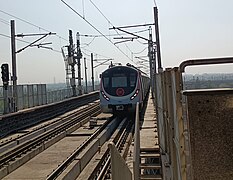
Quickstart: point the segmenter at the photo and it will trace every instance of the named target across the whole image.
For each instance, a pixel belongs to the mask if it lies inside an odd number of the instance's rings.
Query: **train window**
[[[138,74],[136,70],[126,67],[120,67],[116,68],[111,68],[106,71],[102,73],[102,79],[103,87],[106,92],[107,93],[113,96],[117,96],[116,92],[118,88],[123,88],[124,90],[124,95],[127,95],[131,93],[135,89],[137,82]]]
[[[109,86],[109,77],[105,77],[104,76],[103,81],[104,88],[108,88]]]
[[[134,73],[130,73],[130,87],[134,87],[136,83],[136,74]]]
[[[112,77],[112,87],[127,87],[127,77],[126,76],[123,76],[119,77]]]

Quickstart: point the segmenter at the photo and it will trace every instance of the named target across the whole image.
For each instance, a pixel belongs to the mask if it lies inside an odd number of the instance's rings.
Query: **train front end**
[[[136,103],[142,101],[141,89],[139,72],[134,68],[125,66],[117,66],[110,68],[103,72],[101,76],[100,98],[100,102],[102,111],[104,112],[117,113],[130,112],[134,112],[136,108]]]

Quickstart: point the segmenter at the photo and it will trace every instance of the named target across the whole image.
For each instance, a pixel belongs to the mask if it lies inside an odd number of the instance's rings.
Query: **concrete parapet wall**
[[[209,180],[207,179],[216,180],[227,180],[232,179],[233,175],[233,89],[222,89],[220,90],[205,90],[187,91],[183,94],[187,96],[188,118],[188,124],[190,147],[191,159],[192,175],[192,179],[197,180]]]
[[[31,126],[40,122],[42,122],[50,118],[53,118],[60,115],[64,113],[75,109],[86,104],[94,101],[98,99],[99,98],[99,94],[98,92],[94,92],[86,95],[82,95],[77,97],[70,98],[59,102],[35,107],[12,113],[0,116],[0,138],[5,136],[12,132],[14,132],[20,129]]]

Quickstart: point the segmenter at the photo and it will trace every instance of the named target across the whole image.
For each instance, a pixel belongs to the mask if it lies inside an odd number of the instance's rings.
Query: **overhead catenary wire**
[[[67,3],[63,0],[60,1],[62,2],[76,14],[88,24],[100,34],[113,45],[123,54],[131,61],[133,62],[133,60],[123,51],[110,40],[112,39],[110,39],[106,36],[98,29],[86,19],[79,13]]]
[[[39,29],[40,30],[42,30],[48,32],[52,32],[42,27],[28,21],[16,16],[9,13],[0,9],[0,12],[14,18],[23,22]],[[1,22],[9,26],[10,26],[10,23],[6,20],[2,18],[0,18],[0,22]],[[56,36],[59,38],[60,44],[61,47],[61,39],[62,39],[68,42],[69,41],[65,38],[61,36],[56,34]],[[88,46],[89,46],[94,40],[97,36],[97,35],[89,35],[93,37],[93,38],[88,44],[87,42]],[[30,42],[20,39],[16,38],[17,41],[22,42],[28,44],[30,44]],[[61,50],[51,49],[49,47],[49,50],[59,53],[61,53]],[[8,35],[2,34],[0,34],[0,36],[1,36],[8,38],[12,38]],[[95,53],[93,54],[97,54],[97,55],[102,57],[109,58],[109,57],[102,55],[98,53],[94,52]],[[89,52],[93,52],[94,51],[92,51],[85,49],[85,50]],[[86,56],[91,56],[87,54],[86,54]],[[83,35],[86,36],[90,36],[88,35]],[[98,35],[101,36],[101,37],[104,35]],[[38,47],[42,48],[39,46],[38,46]],[[81,34],[80,36],[82,36]],[[84,11],[83,12],[84,14]]]
[[[83,43],[84,46],[81,47],[82,49],[86,47],[90,46],[91,42],[92,44],[95,39],[96,38],[103,37],[103,35],[86,34],[80,34],[80,36],[94,38],[88,43]],[[139,33],[145,32],[149,30],[150,29],[145,29],[147,30],[143,30],[132,32],[136,34]],[[125,33],[123,34],[118,33],[116,34],[104,35],[107,36],[114,36],[118,35],[122,36],[126,34]],[[147,48],[146,46],[142,51],[134,53],[135,52],[130,52],[133,54],[139,54],[146,50]],[[139,42],[141,44],[145,45],[145,43]]]
[[[0,37],[1,36],[5,37],[10,38],[10,36],[3,34],[0,33]]]
[[[95,4],[95,2],[94,4],[92,0],[89,0],[91,3],[99,12],[108,22],[111,26],[114,26],[111,22],[103,13]],[[131,55],[133,53],[131,49],[126,45],[128,44],[125,44],[126,48],[131,52]],[[135,63],[132,58],[131,60],[130,58],[131,61]],[[118,36],[119,34],[120,33],[115,30],[117,32]],[[115,43],[114,44],[115,46]]]
[[[136,39],[138,43],[142,44],[143,45],[147,44],[146,45],[149,43],[144,43],[142,42],[138,39]]]
[[[46,47],[40,46],[36,46],[39,48],[45,48],[58,53],[61,53],[61,51],[53,49]],[[32,43],[21,39],[16,38],[16,40],[27,44],[28,44]],[[7,37],[5,38],[10,38],[10,39],[12,38],[8,35],[7,35],[0,33],[0,36]],[[32,47],[32,46],[31,45],[31,47]]]
[[[47,32],[52,32],[44,28],[34,24],[30,22],[18,17],[4,11],[0,9],[0,13],[1,11],[2,13],[12,17],[21,21],[35,27],[40,28],[38,29],[43,30]],[[52,48],[42,47],[43,46],[39,46],[37,47],[44,48],[45,48],[58,53],[62,53],[61,52],[60,50],[56,50]],[[16,38],[16,40],[24,43],[30,44],[30,42]],[[0,18],[1,21],[5,23],[5,24],[10,26],[10,23],[4,19]],[[60,38],[58,39],[64,39],[62,40],[68,41],[68,40],[56,34],[54,34],[58,37]],[[10,36],[2,34],[0,34],[0,35],[8,38],[12,38]]]
[[[90,57],[91,55],[87,53],[84,51],[81,52],[86,56]]]
[[[106,58],[111,58],[104,55],[102,55],[91,50],[90,50],[83,48],[82,48],[84,51],[88,51],[86,52],[92,53],[101,57]],[[90,56],[88,53],[87,56]]]
[[[144,48],[144,49],[138,52],[134,53],[135,54],[140,54],[146,50],[147,49],[149,48],[147,47]]]
[[[95,54],[97,56],[101,56],[107,59],[108,60],[104,60],[106,61],[101,63],[99,61],[98,63],[99,63],[101,64],[99,64],[93,67],[95,68],[101,65],[110,65],[108,64],[104,64],[110,60],[112,60],[112,58],[109,58],[107,57],[93,52],[93,54]],[[85,52],[85,50],[81,52],[86,56],[90,58],[86,58],[85,56],[86,60],[91,61],[91,55]],[[96,59],[96,63],[97,61],[99,59]]]
[[[47,32],[52,32],[40,26],[34,24],[28,21],[23,19],[11,14],[0,9],[0,12],[7,15],[19,20],[25,23],[35,27],[39,29],[43,30]],[[69,41],[65,38],[56,34],[56,36],[68,42]]]
[[[99,34],[101,35],[89,34],[80,34],[80,36],[87,37],[98,37],[96,38],[100,37],[104,37],[102,36],[104,35]],[[121,33],[117,32],[117,34],[110,34],[106,35],[106,33],[104,36],[108,36],[108,37],[115,36],[119,35],[120,36],[126,35],[126,33]],[[136,34],[144,32],[149,31],[149,29],[144,29],[146,30],[142,30],[133,32],[132,33]]]
[[[111,26],[115,27],[114,26],[111,22],[104,14],[96,5],[92,0],[89,0],[91,3],[99,12],[107,21]],[[126,43],[125,45],[129,51],[130,51],[132,55],[132,60],[133,58],[133,54],[139,54],[143,52],[148,48],[146,46],[142,51],[135,53],[131,51],[131,50],[127,45]],[[133,34],[141,33],[147,31],[149,31],[149,29],[145,29],[147,30],[142,30],[133,32]],[[116,31],[117,35],[122,36],[120,35],[124,35],[127,33],[122,34],[121,32],[121,34],[114,28],[112,28]],[[144,45],[144,43],[141,43],[137,38],[137,40],[140,44]],[[123,42],[127,42],[127,40],[125,41],[120,41]],[[111,35],[109,34],[109,36],[113,36]],[[115,44],[117,44],[116,42]]]
[[[51,32],[50,31],[42,27],[30,22],[26,20],[9,13],[0,9],[0,12],[14,18],[23,22],[39,29],[39,30],[43,30],[47,32]],[[117,32],[117,34],[107,35],[102,34],[98,35],[92,35],[82,34],[79,36],[92,37],[94,38],[86,45],[90,45],[93,42],[95,38],[93,37],[100,37],[109,36],[124,35]],[[10,26],[10,24],[7,20],[0,18],[0,22],[4,23],[5,24]],[[58,37],[59,37],[60,43],[61,45],[61,39],[68,41],[67,39],[57,34],[55,35]],[[123,52],[120,48],[116,46],[119,50],[120,51],[128,58],[132,61],[128,55]],[[31,43],[20,39],[19,39],[16,38],[17,41],[23,42],[28,44]],[[143,30],[141,31],[137,31],[134,33],[140,33],[148,30]],[[3,34],[0,35],[5,37],[9,38],[11,37]],[[52,51],[58,52],[61,53],[61,51],[52,49]],[[107,38],[112,44],[114,44],[111,40]],[[100,56],[105,57],[107,56],[100,55]],[[108,20],[111,25],[112,23]],[[83,11],[84,15],[85,13],[83,9]],[[94,53],[98,55],[100,54],[96,53]],[[84,9],[84,4],[83,3],[83,7]],[[107,18],[106,15],[105,18]],[[102,15],[104,15],[103,13]]]
[[[0,12],[14,18],[23,22],[39,29],[39,30],[43,30],[47,32],[51,32],[50,31],[42,27],[28,21],[14,15],[0,9]],[[108,35],[101,34],[99,35],[88,35],[84,34],[83,36],[82,34],[79,36],[92,37],[99,37],[110,36],[123,35],[116,31],[117,33],[118,34]],[[7,21],[1,18],[0,17],[0,22],[4,23],[5,24],[10,26],[10,23]],[[60,43],[61,45],[61,39],[66,40],[64,41],[68,41],[67,39],[61,36],[56,34],[57,37],[59,37]],[[122,51],[118,46],[116,46],[124,55],[132,61],[129,56]],[[17,40],[17,41],[26,42],[24,43],[29,43],[29,42],[18,39]],[[138,33],[143,32],[148,30],[141,30],[143,31],[138,31],[134,33]],[[87,45],[90,45],[94,40],[94,38],[91,42],[87,43]],[[53,49],[53,51],[57,52],[61,52],[62,51],[56,50]],[[112,26],[112,24],[108,19],[108,21]],[[84,10],[85,9],[83,9],[83,13],[85,14]],[[113,42],[109,39],[107,40],[110,40],[113,45]],[[83,7],[84,8],[84,1],[83,3]],[[5,37],[10,38],[10,37],[5,36]],[[107,19],[106,15],[105,18]],[[102,15],[104,15],[103,12]],[[86,17],[81,17],[84,18]],[[131,49],[130,51],[132,52]],[[100,9],[99,10],[100,12]]]
[[[9,26],[10,26],[10,23],[4,19],[0,18],[0,22]]]
[[[30,42],[16,38],[16,40],[21,42],[29,44]],[[8,38],[12,38],[8,35],[2,34],[0,34],[0,36],[2,36]]]
[[[90,46],[91,43],[93,43],[96,37],[93,37],[93,38],[90,42],[85,44],[86,45],[81,48],[83,48],[89,46]]]

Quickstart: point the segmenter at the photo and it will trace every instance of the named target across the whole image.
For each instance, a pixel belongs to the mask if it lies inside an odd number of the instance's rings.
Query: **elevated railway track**
[[[46,118],[38,122],[30,123],[22,127],[17,130],[11,131],[1,139],[0,150],[0,179],[13,179],[17,178],[24,179],[35,179],[33,178],[43,179],[112,179],[111,169],[110,152],[108,146],[110,142],[114,143],[122,157],[126,161],[132,157],[132,153],[134,129],[134,117],[115,117],[110,114],[101,114],[100,110],[99,101],[95,99],[95,93],[85,97],[83,102],[79,98],[79,103],[84,105],[71,108],[71,110],[57,116],[53,115]],[[145,158],[145,152],[142,152],[141,158]],[[19,111],[19,115],[22,120],[22,115]],[[25,117],[27,118],[26,112],[24,112]],[[160,161],[158,161],[158,169],[159,167]],[[144,169],[143,164],[140,168]],[[153,168],[148,166],[146,169]],[[141,163],[145,164],[145,160]],[[31,110],[27,112],[30,114]],[[16,118],[15,114],[12,115]],[[41,110],[36,110],[40,112]]]
[[[232,133],[232,88],[204,90],[205,89],[184,91],[182,77],[182,69],[176,68],[171,69],[167,69],[163,72],[156,75],[156,81],[159,85],[152,92],[155,98],[153,101],[149,98],[149,105],[147,115],[142,123],[140,130],[141,135],[139,156],[140,162],[136,166],[139,171],[138,179],[144,180],[149,179],[201,179],[221,179],[226,180],[231,179],[232,175],[232,152]],[[121,129],[118,125],[123,119],[118,122],[111,118],[100,118],[100,115],[95,118],[90,118],[76,130],[70,132],[64,131],[65,136],[58,141],[39,153],[33,158],[22,163],[20,167],[14,169],[13,166],[7,166],[14,164],[15,159],[19,159],[28,152],[24,151],[20,155],[9,156],[9,160],[7,164],[2,164],[2,169],[1,174],[5,173],[4,179],[24,178],[61,179],[109,179],[113,178],[114,167],[111,163],[111,170],[109,167],[108,143],[113,142],[117,144],[114,140],[115,129]],[[134,139],[133,133],[129,130],[129,135],[123,138],[125,142],[119,147],[118,151],[124,150],[120,156],[124,158],[124,153],[128,151],[125,161],[130,171],[134,173],[132,152],[134,152],[135,142],[129,139],[131,133]],[[4,138],[1,153],[7,157],[9,151],[15,147],[21,145],[20,138],[14,138],[19,135],[14,135],[11,140]],[[101,126],[103,128],[85,147],[81,148],[82,144],[87,141]],[[114,128],[108,124],[104,129],[103,125],[107,123],[114,124]],[[54,122],[67,115],[61,114]],[[25,134],[31,130],[24,130],[19,131]],[[126,131],[123,129],[120,133],[123,137]],[[38,126],[31,129],[39,129]],[[19,122],[23,118],[18,118]],[[67,111],[68,114],[73,114]],[[9,146],[10,149],[5,148]]]
[[[45,122],[38,124],[35,126],[23,130],[25,133],[19,135],[19,133],[13,134],[6,137],[2,141],[0,148],[0,164],[1,178],[5,176],[13,171],[31,159],[38,154],[51,146],[72,132],[79,128],[90,120],[90,117],[98,115],[100,112],[99,101],[95,101],[83,107],[76,110],[73,110],[65,114],[55,118],[49,119]]]
[[[83,95],[81,96],[75,97],[62,101],[55,103],[39,106],[19,111],[19,112],[12,113],[0,116],[0,137],[2,138],[10,133],[18,131],[24,128],[32,126],[63,114],[69,111],[71,111],[81,106],[85,105],[98,99],[99,99],[98,92],[92,92],[87,95]]]

